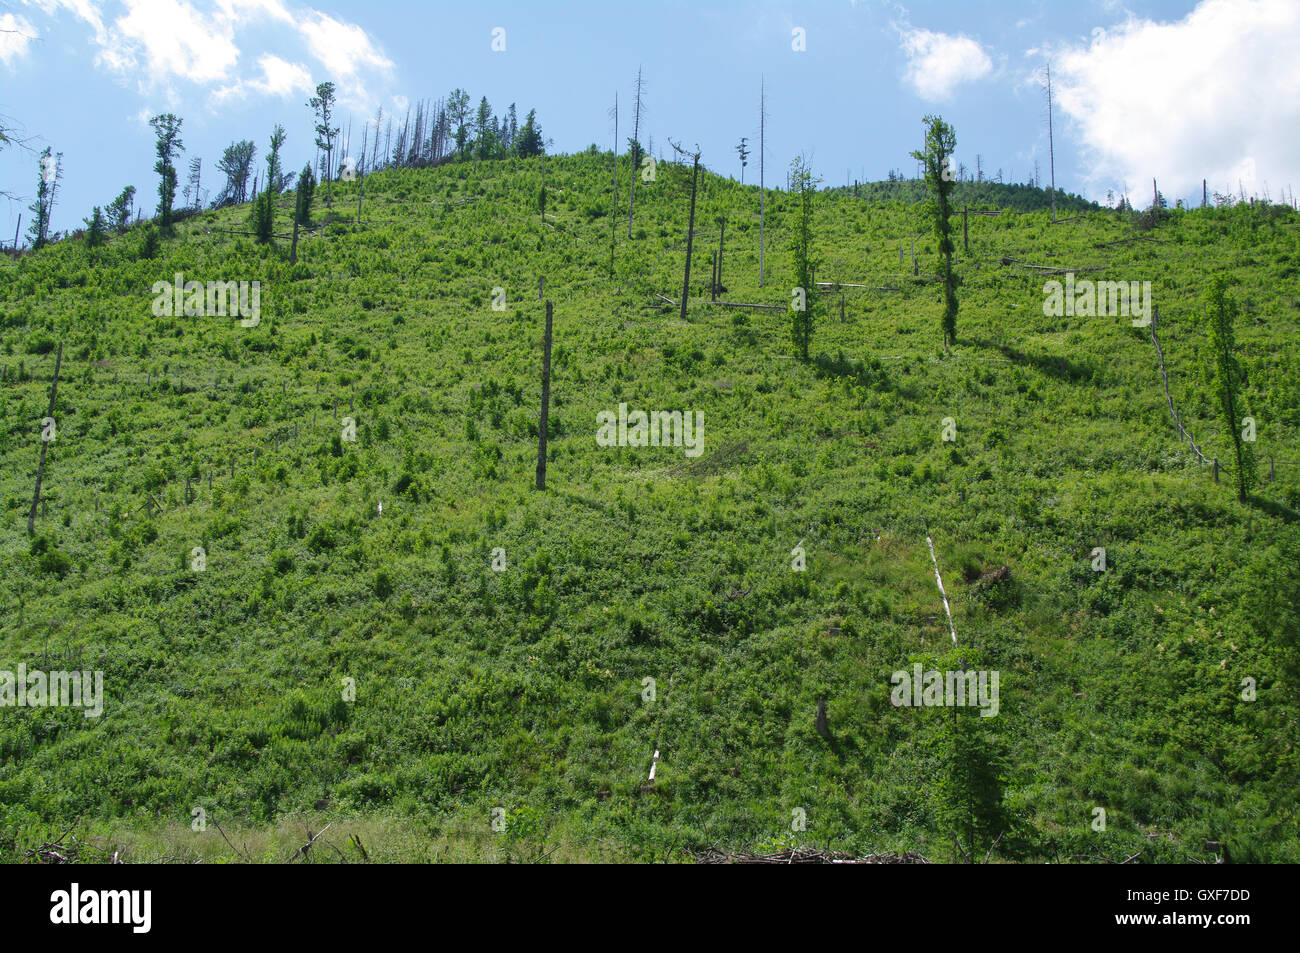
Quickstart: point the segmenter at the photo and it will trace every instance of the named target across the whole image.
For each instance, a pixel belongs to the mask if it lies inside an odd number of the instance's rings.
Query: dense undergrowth
[[[688,322],[654,295],[680,298],[690,169],[661,163],[655,183],[639,183],[631,238],[622,201],[611,276],[610,156],[548,158],[546,218],[538,213],[542,160],[508,160],[370,175],[358,225],[356,183],[335,183],[332,211],[320,193],[293,267],[283,240],[270,249],[222,229],[247,229],[247,206],[189,217],[146,259],[143,227],[92,250],[73,240],[1,264],[0,575],[5,579],[0,668],[102,669],[107,697],[103,718],[61,708],[0,709],[0,855],[7,859],[72,827],[135,858],[233,855],[213,830],[191,831],[194,810],[270,842],[289,818],[364,827],[376,857],[443,858],[431,844],[469,844],[467,856],[673,858],[681,847],[812,844],[845,850],[917,850],[941,860],[963,857],[966,827],[954,813],[952,713],[890,705],[890,674],[924,658],[1000,671],[1001,710],[968,739],[992,768],[973,782],[1002,796],[986,812],[994,858],[1196,860],[1298,861],[1296,680],[1300,633],[1300,358],[1295,350],[1300,233],[1295,213],[1247,206],[1182,212],[1139,232],[1134,216],[1094,210],[1062,226],[1043,208],[970,218],[969,254],[958,240],[958,346],[942,350],[933,240],[918,205],[820,193],[814,227],[818,280],[869,285],[822,298],[808,364],[792,359],[786,314],[709,304],[710,259],[724,215],[723,300],[784,305],[789,301],[791,196],[768,190],[764,286],[758,284],[758,189],[702,176]],[[1002,258],[1151,283],[1175,403],[1200,447],[1228,459],[1204,377],[1201,297],[1212,274],[1231,272],[1243,311],[1236,330],[1264,482],[1246,505],[1196,461],[1171,424],[1149,334],[1123,318],[1043,316],[1043,280]],[[227,317],[154,317],[151,286],[179,272],[191,279],[261,281],[261,324],[250,329]],[[596,413],[618,407],[703,412],[704,452],[596,445]],[[543,276],[556,313],[547,491],[535,491]],[[64,357],[36,540],[25,533],[57,340]],[[951,601],[958,646],[954,653],[926,544],[930,534]],[[386,855],[375,831],[403,831]],[[1106,548],[1107,571],[1092,571],[1093,548]],[[791,571],[796,545],[806,552],[807,572]],[[828,737],[814,724],[824,697]],[[339,437],[350,415],[358,441]]]

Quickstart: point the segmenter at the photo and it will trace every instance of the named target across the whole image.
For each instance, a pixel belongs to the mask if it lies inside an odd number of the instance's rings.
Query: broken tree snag
[[[829,731],[827,719],[826,701],[825,696],[821,696],[818,700],[816,720],[815,726],[818,733],[822,738],[829,738]]]
[[[538,460],[536,470],[536,490],[545,490],[547,441],[550,388],[550,380],[552,337],[552,303],[548,300],[545,304],[545,327],[543,345],[542,389],[538,444]]]
[[[693,154],[688,152],[679,145],[670,140],[670,144],[677,153],[682,156],[691,155],[693,159],[693,165],[690,209],[688,225],[683,293],[680,308],[680,319],[686,322],[689,291],[690,268],[693,245],[693,237],[699,162],[701,153],[698,146]]]
[[[41,489],[48,445],[49,441],[45,437],[43,432],[37,473],[36,477],[34,494],[27,524],[27,531],[29,536],[34,535],[34,526],[39,505],[41,501]],[[52,380],[48,409],[46,417],[52,420],[55,407],[58,380],[61,364],[62,343],[60,339],[56,357],[56,364]]]
[[[717,260],[716,277],[716,284],[718,293],[725,292],[722,279],[723,255],[725,240],[725,234],[726,220],[724,216],[719,224],[721,228]]]
[[[693,231],[696,202],[696,190],[698,175],[699,155],[697,151],[694,155],[691,200],[688,227],[684,282],[680,317],[682,321],[686,321],[687,306],[689,294],[689,284],[691,257],[693,245]]]

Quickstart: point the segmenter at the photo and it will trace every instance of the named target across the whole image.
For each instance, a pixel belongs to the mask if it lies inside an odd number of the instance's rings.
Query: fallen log
[[[1106,270],[1106,266],[1067,267],[1030,265],[1010,256],[1005,256],[999,260],[1002,266],[1014,265],[1025,269],[1037,271],[1046,274],[1060,274],[1093,272]]]
[[[786,310],[785,306],[768,305],[736,302],[716,301],[718,302],[709,302],[720,306],[781,311]]]

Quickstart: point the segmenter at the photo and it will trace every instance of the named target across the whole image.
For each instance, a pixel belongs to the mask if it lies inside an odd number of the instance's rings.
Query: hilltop
[[[326,822],[339,845],[356,832],[373,858],[681,859],[683,847],[918,852],[938,860],[962,857],[966,820],[953,817],[953,784],[970,784],[1001,859],[1177,861],[1300,859],[1295,808],[1300,567],[1300,360],[1295,349],[1300,219],[1268,205],[1172,211],[1157,225],[1078,203],[1061,225],[1041,206],[970,217],[968,252],[958,240],[958,346],[942,349],[934,236],[907,187],[817,193],[814,232],[818,279],[845,286],[822,295],[809,363],[794,360],[789,331],[791,195],[768,189],[764,285],[758,286],[758,189],[702,173],[687,320],[671,304],[680,299],[691,169],[661,162],[655,183],[639,182],[629,238],[625,156],[615,219],[609,153],[547,158],[544,218],[541,158],[380,171],[358,182],[334,182],[332,210],[319,190],[291,267],[288,241],[256,245],[244,205],[180,221],[149,258],[144,226],[91,250],[73,239],[1,263],[0,573],[7,582],[0,665],[103,670],[104,717],[58,708],[6,709],[0,719],[0,855],[9,860],[69,829],[135,859],[234,856],[213,828],[192,830],[197,808],[258,857],[281,858]],[[1025,265],[1077,270],[1089,278],[1152,282],[1171,400],[1203,451],[1229,458],[1203,377],[1202,297],[1212,274],[1234,275],[1238,342],[1265,481],[1245,505],[1199,461],[1172,423],[1150,331],[1121,318],[1045,316],[1043,273]],[[915,665],[1000,671],[1000,714],[956,729],[950,713],[891,706],[890,674]],[[597,414],[619,407],[702,413],[703,449],[598,446]],[[155,282],[260,281],[260,321],[152,313]],[[555,309],[547,490],[535,491],[543,307],[537,284]],[[35,538],[25,529],[58,342],[62,365]],[[723,299],[777,310],[712,305],[707,284],[724,217]],[[954,648],[926,541],[929,536],[952,608]],[[282,197],[275,231],[287,233],[293,196]]]

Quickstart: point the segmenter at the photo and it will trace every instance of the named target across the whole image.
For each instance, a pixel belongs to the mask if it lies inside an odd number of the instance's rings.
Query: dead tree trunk
[[[614,119],[614,139],[612,156],[613,160],[612,179],[612,205],[610,223],[610,279],[614,279],[616,274],[615,257],[616,227],[618,190],[617,179],[618,129],[618,96],[616,91],[615,101],[613,109]],[[635,168],[632,175],[635,175]]]
[[[640,161],[639,130],[639,123],[644,85],[643,81],[642,68],[638,67],[638,74],[634,87],[635,96],[634,111],[634,130],[632,152],[632,170],[629,201],[629,214],[627,232],[628,239],[632,238],[635,191],[635,184],[637,176],[637,168]]]
[[[43,434],[33,499],[27,525],[28,536],[34,535],[34,526],[39,505],[41,501],[41,489],[48,445],[49,441],[45,440]],[[47,417],[52,419],[54,413],[58,379],[61,366],[62,343],[60,339],[57,352],[55,368],[51,386]]]
[[[536,490],[545,490],[547,441],[550,389],[551,349],[552,345],[552,303],[548,300],[545,307],[545,326],[543,346],[542,391],[538,444],[538,460],[536,468]]]
[[[290,265],[296,264],[296,249],[298,241],[299,223],[297,215],[295,213],[294,221],[292,243],[291,248]]]
[[[1051,196],[1052,222],[1055,223],[1057,218],[1054,169],[1054,153],[1053,110],[1050,71],[1050,63],[1046,69],[1049,128],[1049,168],[1051,180]]]
[[[761,84],[760,113],[760,238],[759,261],[759,288],[763,287],[764,277],[765,216],[765,79]]]
[[[682,321],[686,321],[689,290],[690,270],[693,245],[693,235],[696,201],[696,188],[697,184],[700,153],[698,151],[693,154],[693,168],[691,200],[688,228],[684,282],[680,317]]]
[[[717,262],[717,276],[716,281],[719,293],[723,292],[723,281],[722,277],[723,261],[723,254],[725,242],[725,231],[726,221],[724,217],[719,225],[721,225],[719,246]]]

